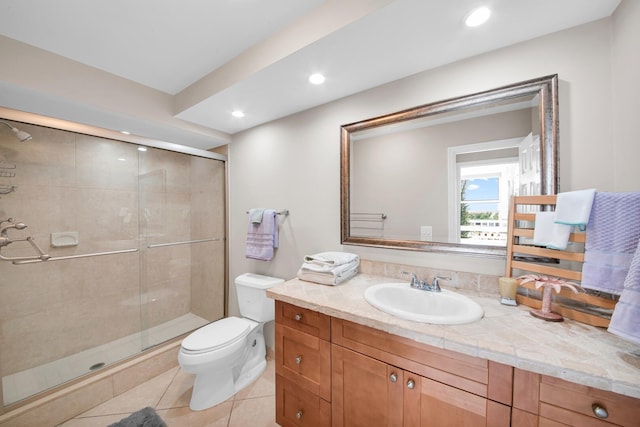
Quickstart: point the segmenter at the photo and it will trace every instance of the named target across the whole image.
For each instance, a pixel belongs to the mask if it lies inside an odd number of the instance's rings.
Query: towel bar
[[[102,252],[83,254],[64,256],[56,257],[51,257],[47,259],[37,259],[23,260],[13,261],[12,263],[16,265],[29,264],[34,263],[55,261],[62,260],[74,259],[100,256],[116,254],[120,254],[136,252],[139,250],[136,247],[131,249],[117,250],[112,251]]]
[[[278,215],[282,215],[287,216],[289,215],[289,211],[288,209],[284,209],[275,213]],[[249,214],[250,212],[251,211],[246,211],[246,214]]]

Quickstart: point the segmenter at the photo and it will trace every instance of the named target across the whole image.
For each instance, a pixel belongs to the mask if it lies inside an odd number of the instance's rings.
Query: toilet
[[[224,401],[256,380],[266,369],[266,348],[263,333],[264,323],[275,319],[274,302],[265,295],[267,289],[285,281],[281,279],[246,272],[235,279],[235,283],[240,311],[242,317],[227,317],[204,326],[190,334],[182,342],[178,357],[179,364],[185,371],[196,375],[190,405],[191,410],[201,410],[209,408]]]

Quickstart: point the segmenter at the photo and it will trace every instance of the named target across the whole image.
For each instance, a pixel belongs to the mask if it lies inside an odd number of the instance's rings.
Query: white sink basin
[[[450,291],[433,292],[412,288],[407,282],[392,282],[374,285],[365,290],[364,297],[367,302],[378,309],[399,318],[425,323],[451,325],[469,323],[481,319],[484,313],[480,305],[466,296]]]

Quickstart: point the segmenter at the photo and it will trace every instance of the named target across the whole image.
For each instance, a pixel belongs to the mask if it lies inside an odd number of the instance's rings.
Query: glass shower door
[[[140,197],[141,299],[143,332],[143,347],[150,347],[224,317],[225,296],[224,187],[224,162],[217,160],[152,148],[148,148],[140,154],[140,167],[139,190]]]
[[[15,191],[0,196],[0,219],[23,222],[27,227],[6,229],[4,233],[12,242],[0,248],[5,259],[0,262],[0,371],[2,378],[2,401],[6,406],[141,351],[140,291],[138,241],[138,158],[136,146],[127,143],[33,125],[19,124],[20,128],[32,134],[33,141],[18,143],[9,132],[0,133],[0,159],[6,164],[15,165],[11,177],[5,177]],[[37,252],[30,242],[34,243],[51,258],[46,261],[37,258]]]

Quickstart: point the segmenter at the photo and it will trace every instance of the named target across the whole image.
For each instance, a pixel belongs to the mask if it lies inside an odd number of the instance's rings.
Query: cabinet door
[[[413,408],[405,406],[405,412],[414,411],[419,411],[419,426],[424,427],[431,426],[436,427],[456,427],[460,426],[471,427],[510,427],[510,407],[447,385],[422,377],[419,382],[420,400],[418,408],[414,403]]]
[[[370,427],[374,426],[401,427],[403,422],[403,384],[404,380],[402,371],[385,363],[338,346],[332,345],[332,427]]]

